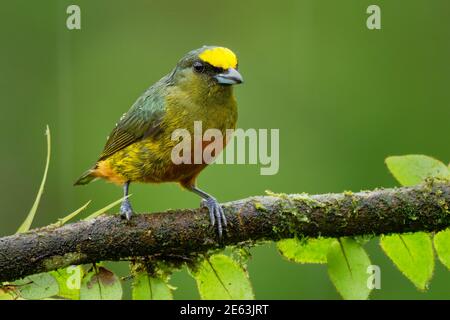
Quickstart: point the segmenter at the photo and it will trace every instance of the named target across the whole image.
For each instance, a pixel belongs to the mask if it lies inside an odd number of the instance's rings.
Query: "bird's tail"
[[[93,175],[94,171],[93,169],[90,169],[88,170],[82,174],[82,175],[74,184],[74,186],[81,185],[85,185],[91,182],[97,178]]]

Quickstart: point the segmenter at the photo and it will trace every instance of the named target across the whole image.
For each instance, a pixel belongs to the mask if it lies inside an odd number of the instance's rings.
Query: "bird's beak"
[[[243,79],[241,75],[237,70],[233,68],[228,68],[225,72],[218,74],[214,76],[215,78],[218,82],[220,84],[228,85],[239,84],[243,82]]]

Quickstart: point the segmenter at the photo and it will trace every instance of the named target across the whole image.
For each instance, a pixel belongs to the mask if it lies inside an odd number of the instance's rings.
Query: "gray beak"
[[[225,72],[218,74],[214,76],[215,78],[218,82],[220,84],[228,85],[239,84],[243,82],[243,79],[241,75],[237,70],[233,68],[228,68]]]

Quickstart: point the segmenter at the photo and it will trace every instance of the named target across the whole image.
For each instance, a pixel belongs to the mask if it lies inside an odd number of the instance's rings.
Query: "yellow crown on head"
[[[237,64],[237,58],[235,54],[230,49],[223,47],[215,47],[213,48],[204,50],[203,52],[199,54],[199,58],[203,61],[208,63],[215,67],[220,68],[227,69],[232,68],[236,68]]]

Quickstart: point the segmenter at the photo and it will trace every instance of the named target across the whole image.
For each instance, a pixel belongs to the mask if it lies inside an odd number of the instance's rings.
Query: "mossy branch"
[[[335,237],[397,233],[416,231],[438,231],[450,226],[450,183],[445,181],[429,181],[418,186],[376,190],[354,193],[347,192],[338,194],[309,195],[295,194],[291,195],[273,194],[248,198],[223,204],[229,224],[222,243],[218,242],[216,229],[210,225],[206,208],[196,209],[173,210],[161,213],[143,214],[137,215],[130,221],[125,221],[117,215],[104,215],[95,219],[68,224],[62,227],[48,227],[32,230],[26,233],[0,238],[0,282],[14,280],[30,274],[53,270],[75,264],[82,264],[108,260],[115,261],[150,255],[154,260],[179,261],[189,260],[202,253],[228,245],[236,245],[264,240],[277,240],[296,236],[318,237],[316,236]]]

